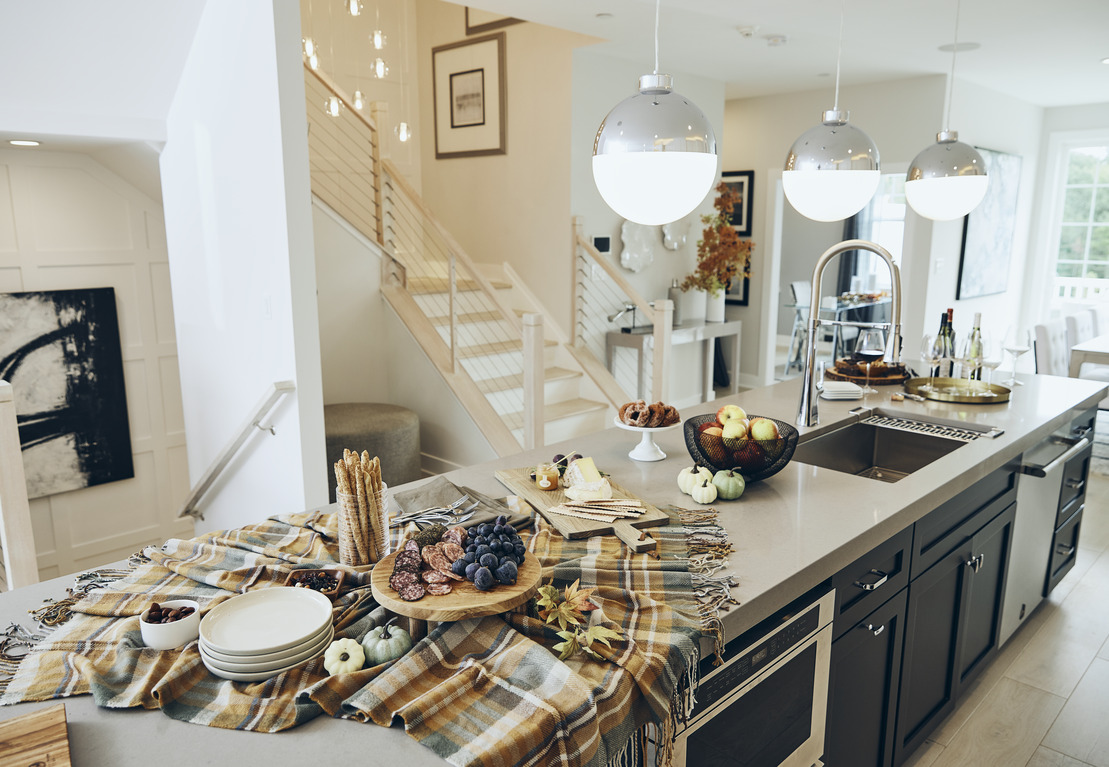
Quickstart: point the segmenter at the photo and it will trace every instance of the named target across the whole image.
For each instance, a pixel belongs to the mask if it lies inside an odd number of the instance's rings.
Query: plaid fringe
[[[722,664],[722,655],[726,639],[720,615],[721,611],[732,605],[739,606],[740,602],[731,596],[730,589],[739,584],[734,575],[721,573],[726,566],[726,558],[734,549],[725,529],[719,524],[717,511],[714,507],[691,509],[673,506],[669,509],[686,529],[687,543],[689,554],[689,568],[704,633],[712,637],[714,642],[715,665]]]

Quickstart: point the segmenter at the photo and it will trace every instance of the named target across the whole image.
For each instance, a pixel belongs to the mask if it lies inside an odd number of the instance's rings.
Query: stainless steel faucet
[[[885,249],[873,242],[855,239],[841,242],[825,251],[819,258],[815,266],[812,281],[812,293],[809,312],[807,347],[797,425],[812,426],[819,423],[818,402],[814,376],[817,330],[822,325],[833,325],[892,330],[891,360],[895,363],[900,362],[901,348],[901,296],[900,273],[890,254]],[[835,320],[824,320],[819,317],[821,280],[824,269],[834,257],[853,250],[865,250],[876,254],[886,262],[891,272],[891,323],[871,323]]]

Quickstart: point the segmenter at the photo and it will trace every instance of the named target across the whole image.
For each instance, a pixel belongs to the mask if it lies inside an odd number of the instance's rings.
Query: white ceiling
[[[937,49],[954,41],[956,0],[844,0],[840,3],[823,0],[661,0],[660,71],[695,74],[725,81],[727,99],[824,88],[833,91],[841,8],[845,18],[841,84],[859,84],[950,72],[951,55]],[[958,41],[979,43],[981,48],[957,55],[956,78],[1045,107],[1109,102],[1109,66],[1099,62],[1109,56],[1109,0],[961,0]],[[644,73],[654,70],[654,0],[470,0],[464,4],[606,39],[599,49],[615,57],[642,62]],[[785,35],[785,45],[770,46],[766,36]],[[755,28],[754,35],[746,39],[736,28]],[[597,18],[598,13],[612,13],[611,18]]]

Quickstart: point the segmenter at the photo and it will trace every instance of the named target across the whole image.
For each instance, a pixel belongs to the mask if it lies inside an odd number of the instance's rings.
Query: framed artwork
[[[740,205],[733,210],[731,224],[736,228],[738,236],[750,237],[752,229],[753,187],[754,171],[724,171],[722,175],[722,181],[735,190],[740,196],[741,200]]]
[[[748,306],[749,298],[750,278],[745,276],[741,279],[736,279],[732,281],[727,292],[725,294],[725,303],[733,305]]]
[[[1022,157],[1016,155],[975,147],[983,157],[989,179],[986,193],[981,203],[965,217],[963,230],[956,298],[959,300],[1006,292],[1015,226]]]
[[[433,92],[436,159],[506,154],[506,119],[507,105],[505,67],[505,34],[501,32],[433,48],[432,55]]]
[[[0,379],[9,381],[13,389],[29,499],[134,477],[116,304],[113,288],[99,288],[0,294]]]
[[[465,7],[465,30],[467,35],[480,34],[522,22],[523,20],[492,12],[474,8]]]

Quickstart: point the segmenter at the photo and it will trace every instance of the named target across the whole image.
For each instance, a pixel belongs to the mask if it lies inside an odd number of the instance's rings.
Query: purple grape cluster
[[[491,591],[497,584],[512,585],[516,583],[519,566],[523,564],[526,548],[520,537],[505,515],[501,515],[492,523],[484,523],[470,527],[464,555],[452,564],[452,572],[470,580],[479,591]]]

